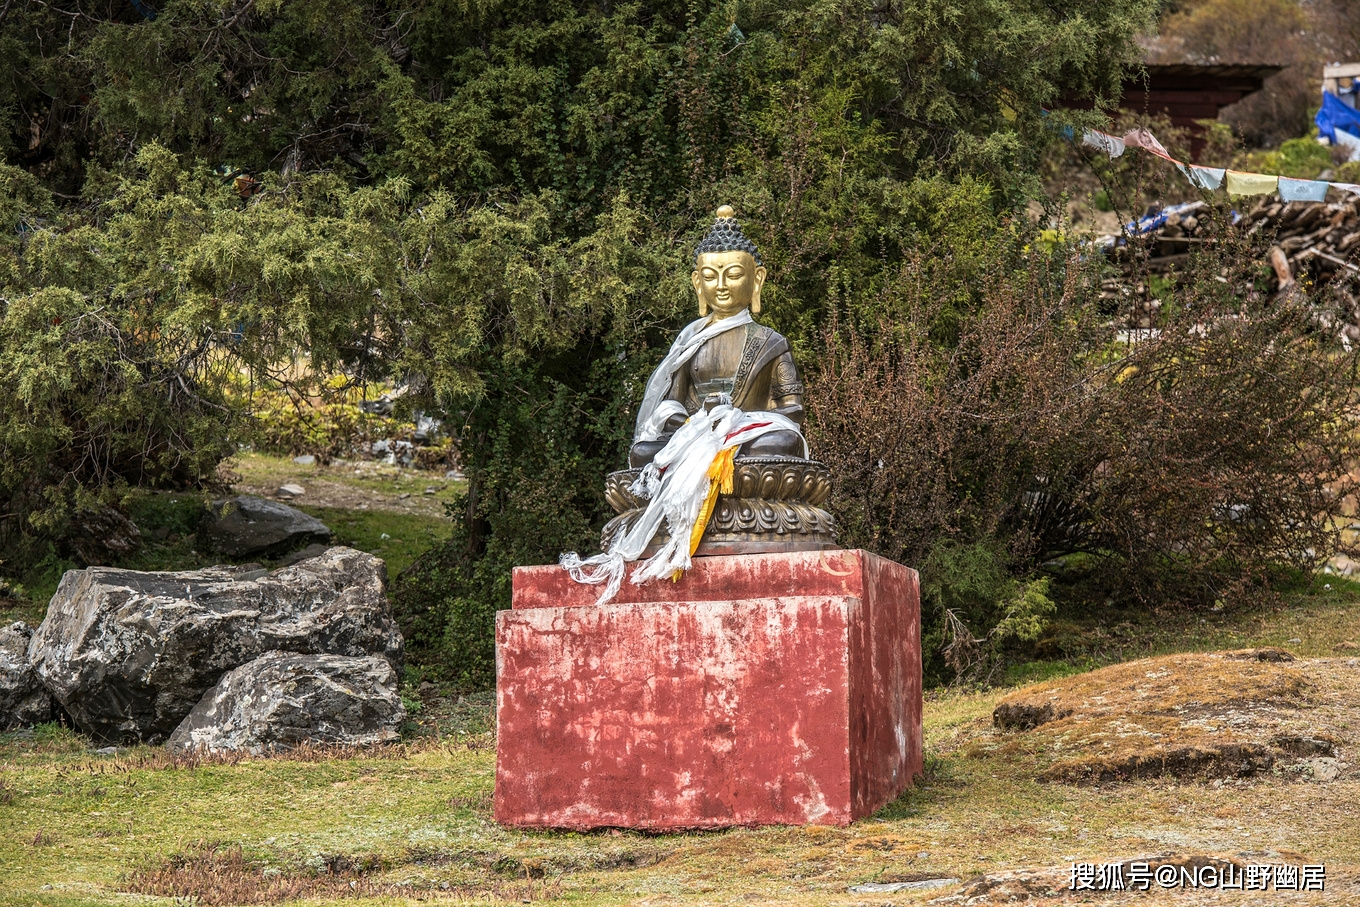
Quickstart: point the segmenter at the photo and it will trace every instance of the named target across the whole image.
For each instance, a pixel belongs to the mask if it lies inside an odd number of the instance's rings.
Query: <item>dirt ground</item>
[[[378,510],[442,518],[445,507],[465,485],[462,479],[445,473],[437,473],[369,460],[356,461],[336,460],[328,464],[299,464],[287,459],[249,454],[243,454],[226,463],[225,468],[235,492],[283,501],[295,505],[356,510]],[[302,487],[301,495],[280,493],[279,489],[290,484]]]

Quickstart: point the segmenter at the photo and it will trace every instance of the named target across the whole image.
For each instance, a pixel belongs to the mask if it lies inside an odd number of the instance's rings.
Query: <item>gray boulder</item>
[[[249,495],[239,495],[229,499],[216,501],[211,506],[212,513],[197,533],[208,548],[234,558],[279,555],[312,542],[324,542],[330,538],[332,532],[324,523],[288,505]]]
[[[42,685],[37,673],[27,659],[33,629],[23,622],[16,622],[0,628],[0,732],[24,726],[49,721],[53,715],[53,698]]]
[[[105,742],[163,742],[223,674],[272,650],[353,656],[379,655],[400,671],[404,643],[386,598],[386,567],[380,559],[352,549],[336,547],[315,558],[268,573],[219,567],[187,572],[149,573],[100,567],[67,572],[31,642],[28,655],[41,680],[81,730]]]
[[[325,554],[329,547],[323,544],[315,543],[304,548],[286,555],[275,561],[275,566],[280,568],[293,565],[302,561]]]
[[[398,675],[389,662],[381,657],[353,657],[270,652],[225,674],[175,730],[167,743],[171,749],[242,750],[259,753],[292,748],[303,743],[358,745],[395,741],[405,714],[398,691]]]

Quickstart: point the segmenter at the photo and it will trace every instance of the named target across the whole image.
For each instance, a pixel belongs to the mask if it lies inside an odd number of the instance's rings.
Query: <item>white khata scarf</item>
[[[769,412],[744,412],[732,405],[729,395],[720,395],[721,402],[710,411],[699,410],[682,425],[631,486],[633,493],[650,501],[643,513],[626,534],[615,538],[609,552],[582,559],[575,551],[561,555],[560,562],[577,582],[606,585],[597,605],[611,601],[621,588],[626,563],[640,558],[665,519],[669,535],[667,543],[635,571],[630,580],[636,584],[668,576],[676,580],[688,569],[720,493],[731,493],[736,448],[768,433],[781,430],[800,432],[798,424],[782,415]],[[670,416],[687,413],[680,402],[663,400],[677,371],[713,336],[752,322],[748,309],[738,315],[709,324],[706,318],[691,323],[680,334],[666,357],[649,378],[639,411],[634,440],[657,440]]]
[[[685,415],[685,409],[679,402],[662,400],[670,389],[675,375],[709,340],[729,330],[750,324],[753,320],[749,309],[744,309],[740,314],[711,322],[708,317],[698,319],[685,327],[674,342],[667,355],[648,379],[636,421],[634,442],[656,440],[662,432],[667,421],[674,415]]]
[[[648,506],[626,534],[614,540],[609,552],[583,559],[575,552],[564,553],[559,561],[577,582],[607,585],[597,604],[606,604],[619,592],[626,562],[638,560],[665,519],[669,535],[667,543],[633,572],[631,582],[637,584],[667,576],[677,580],[689,566],[711,515],[719,492],[731,493],[735,452],[740,445],[777,430],[800,431],[796,422],[772,412],[745,412],[731,405],[728,395],[722,395],[724,401],[707,413],[702,409],[687,419],[630,488],[637,496],[649,499]]]

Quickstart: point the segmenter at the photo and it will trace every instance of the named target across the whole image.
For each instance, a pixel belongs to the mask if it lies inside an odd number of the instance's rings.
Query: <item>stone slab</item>
[[[919,603],[919,591],[908,593],[904,583],[916,588],[916,571],[857,548],[722,556],[695,557],[692,568],[677,582],[652,582],[638,585],[625,580],[612,604],[727,600],[788,595],[851,595],[862,598],[882,592],[887,596],[912,594]],[[593,606],[597,601],[602,587],[576,583],[559,565],[515,567],[512,577],[512,609]]]
[[[619,601],[596,607],[598,588],[579,586],[558,567],[517,568],[513,608],[497,617],[498,743],[495,817],[513,826],[590,828],[606,826],[663,829],[773,824],[848,824],[896,797],[922,769],[919,589],[915,571],[859,550],[696,558],[694,567],[679,583],[626,584]]]

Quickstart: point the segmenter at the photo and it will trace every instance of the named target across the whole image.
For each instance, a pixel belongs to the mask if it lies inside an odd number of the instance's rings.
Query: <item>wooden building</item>
[[[1282,66],[1258,65],[1145,64],[1141,69],[1130,72],[1124,81],[1120,109],[1151,115],[1166,114],[1173,124],[1189,131],[1192,155],[1197,158],[1203,147],[1203,128],[1195,121],[1216,119],[1222,109],[1261,89],[1266,79],[1281,71]],[[1090,101],[1072,100],[1067,107],[1090,109]]]
[[[1322,87],[1324,92],[1330,92],[1352,108],[1357,107],[1356,99],[1360,89],[1360,63],[1331,64],[1323,67]]]

